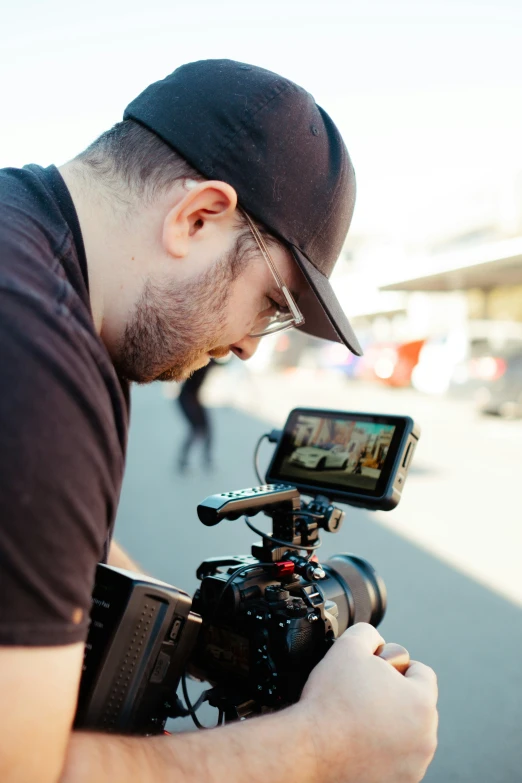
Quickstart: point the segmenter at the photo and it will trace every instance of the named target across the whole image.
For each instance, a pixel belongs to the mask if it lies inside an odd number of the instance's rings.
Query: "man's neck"
[[[78,217],[86,253],[91,310],[96,330],[101,335],[104,315],[104,262],[109,251],[110,238],[113,234],[108,223],[108,215],[111,209],[103,208],[104,199],[100,197],[92,183],[82,171],[80,166],[74,162],[70,162],[58,167],[72,198]]]

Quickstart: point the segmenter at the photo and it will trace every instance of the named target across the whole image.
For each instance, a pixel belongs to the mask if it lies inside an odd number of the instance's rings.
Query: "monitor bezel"
[[[366,505],[366,502],[377,502],[386,498],[392,488],[407,437],[412,429],[413,422],[410,417],[403,416],[310,408],[296,408],[291,411],[284,426],[281,436],[266,473],[266,482],[291,484],[304,494],[315,496],[322,494],[333,500],[343,501],[356,505]],[[281,470],[283,460],[291,450],[289,443],[293,435],[293,428],[299,416],[316,417],[395,426],[387,458],[375,488],[371,489],[356,488],[350,489],[338,484],[327,485],[323,482],[311,480],[306,482],[284,474]]]

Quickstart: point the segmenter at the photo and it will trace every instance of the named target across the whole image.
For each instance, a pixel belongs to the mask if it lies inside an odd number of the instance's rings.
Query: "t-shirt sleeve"
[[[101,558],[118,499],[115,487],[121,474],[123,456],[118,444],[109,392],[89,346],[92,335],[82,335],[78,325],[63,306],[42,304],[37,297],[9,290],[0,291],[0,645],[60,645],[84,640],[87,634],[92,589],[96,564]]]

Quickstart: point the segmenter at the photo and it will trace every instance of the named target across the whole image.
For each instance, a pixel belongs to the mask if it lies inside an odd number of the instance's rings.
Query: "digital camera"
[[[282,708],[297,701],[310,673],[344,629],[360,621],[378,626],[386,610],[386,585],[367,561],[352,554],[337,554],[321,565],[317,557],[321,531],[338,532],[345,514],[333,501],[374,509],[389,510],[398,504],[420,431],[410,417],[299,408],[291,412],[283,431],[270,433],[269,439],[277,444],[263,484],[257,487],[210,496],[197,507],[198,518],[207,526],[244,517],[246,523],[260,538],[249,554],[207,559],[196,570],[200,585],[193,599],[180,589],[145,576],[100,564],[97,569],[75,727],[129,734],[150,735],[163,732],[167,718],[190,714],[198,727],[202,727],[195,712],[204,700],[218,709],[218,722],[238,720]],[[211,685],[192,706],[186,685],[187,675]],[[272,533],[261,532],[250,519],[261,512],[272,519]],[[181,680],[184,702],[176,693]]]

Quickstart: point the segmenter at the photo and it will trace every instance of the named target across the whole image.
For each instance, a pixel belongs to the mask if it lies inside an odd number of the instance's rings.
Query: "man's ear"
[[[197,183],[189,179],[184,186],[189,190],[169,211],[165,218],[163,226],[163,244],[169,255],[179,258],[185,257],[188,252],[190,239],[202,230],[231,217],[237,207],[237,194],[233,187],[224,182],[211,180]]]

